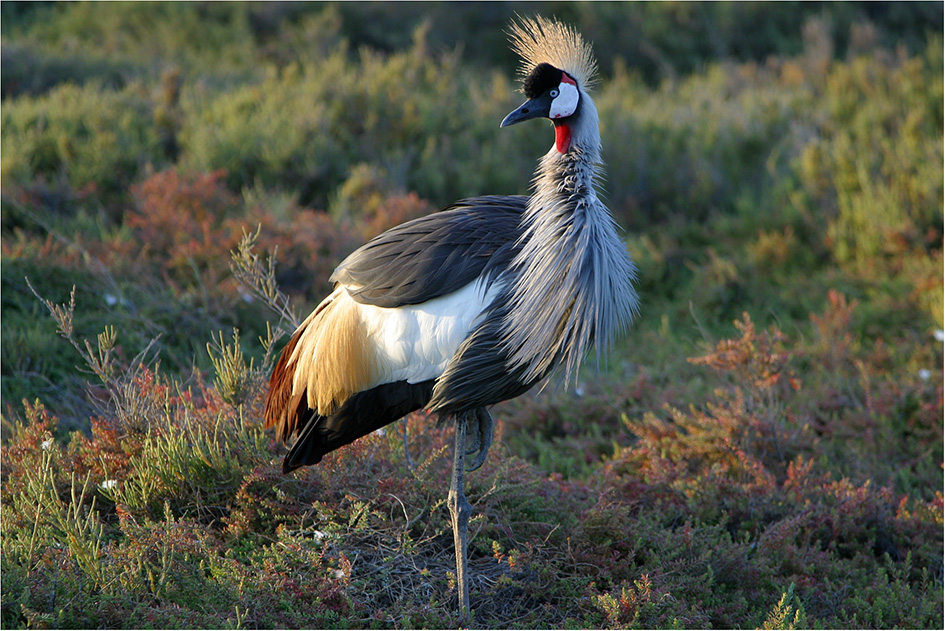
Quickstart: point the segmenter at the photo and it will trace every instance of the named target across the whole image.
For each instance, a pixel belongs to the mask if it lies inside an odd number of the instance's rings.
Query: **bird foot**
[[[493,440],[494,424],[493,418],[487,409],[480,408],[475,411],[478,426],[474,436],[475,443],[473,448],[466,451],[467,455],[477,454],[475,458],[466,470],[470,472],[479,469],[485,461]]]

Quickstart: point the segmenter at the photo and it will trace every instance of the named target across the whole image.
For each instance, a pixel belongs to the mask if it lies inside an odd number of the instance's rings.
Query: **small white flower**
[[[47,451],[52,447],[53,443],[53,439],[49,438],[41,443],[41,447],[43,451]]]
[[[937,341],[941,342],[945,342],[945,330],[941,329],[936,329],[934,332],[934,336]]]
[[[344,570],[338,569],[332,571],[333,574],[336,578],[341,579],[345,578],[345,574]]]
[[[929,380],[931,376],[931,371],[928,369],[923,369],[925,368],[918,370],[918,374],[920,378],[924,381],[928,381]]]
[[[118,302],[118,298],[110,293],[106,293],[104,296],[105,301],[108,306],[115,306]]]
[[[100,485],[101,489],[108,490],[117,487],[119,481],[112,479],[104,480]]]

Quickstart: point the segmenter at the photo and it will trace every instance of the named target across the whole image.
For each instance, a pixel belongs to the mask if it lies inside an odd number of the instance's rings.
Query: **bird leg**
[[[399,431],[401,435],[407,468],[411,473],[415,473],[414,465],[410,454],[408,440],[408,436],[407,421],[404,417],[398,424]]]
[[[474,471],[481,467],[485,461],[493,439],[494,421],[490,413],[485,407],[477,408],[474,412],[477,418],[477,432],[475,436],[475,447],[465,452],[468,455],[478,452],[477,456],[466,471]]]
[[[467,414],[463,413],[456,416],[456,426],[451,481],[447,504],[450,510],[454,539],[456,563],[456,578],[461,621],[465,623],[469,614],[469,600],[467,566],[467,554],[468,544],[467,533],[468,523],[472,508],[464,493],[464,462],[466,446]]]

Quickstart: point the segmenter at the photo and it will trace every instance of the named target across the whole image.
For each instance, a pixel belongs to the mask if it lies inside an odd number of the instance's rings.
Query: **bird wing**
[[[331,277],[331,281],[344,285],[352,298],[359,303],[388,308],[420,304],[457,291],[481,277],[489,282],[507,268],[519,246],[519,238],[522,233],[521,220],[528,198],[523,196],[483,196],[460,201],[438,212],[402,224],[376,237],[350,255],[336,268]]]
[[[433,380],[411,385],[405,381],[383,384],[351,396],[339,409],[329,416],[320,416],[310,409],[305,409],[300,413],[295,425],[300,436],[284,459],[283,472],[287,473],[299,467],[319,463],[324,455],[395,421],[424,406],[429,399],[433,384]]]
[[[509,312],[506,293],[502,293],[482,321],[461,344],[440,377],[436,380],[427,409],[444,418],[470,409],[489,406],[521,395],[546,376],[547,372],[529,377],[522,366],[512,366],[509,361],[509,351],[503,343],[502,328],[507,323]]]
[[[347,257],[330,277],[338,286],[299,328],[286,347],[272,375],[266,409],[267,426],[276,426],[279,438],[299,437],[284,463],[285,471],[317,462],[325,454],[426,405],[438,377],[466,336],[472,323],[492,301],[488,285],[506,269],[520,248],[521,220],[528,198],[515,196],[488,196],[463,200],[439,212],[402,224],[380,235]],[[372,361],[353,352],[361,347],[351,342],[363,337],[372,340]],[[472,353],[495,336],[478,333]],[[442,314],[442,326],[430,325]],[[346,377],[338,385],[329,378]],[[490,332],[498,319],[490,317]],[[356,311],[356,320],[345,319]],[[355,369],[366,364],[366,372]],[[308,394],[315,393],[315,405]],[[352,328],[356,324],[368,330]]]

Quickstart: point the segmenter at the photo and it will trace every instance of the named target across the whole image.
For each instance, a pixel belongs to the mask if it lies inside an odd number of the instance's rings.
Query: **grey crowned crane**
[[[271,377],[264,419],[282,441],[298,436],[284,461],[283,472],[319,462],[324,455],[422,408],[456,424],[449,503],[455,540],[460,609],[465,618],[469,607],[466,565],[467,525],[472,508],[463,492],[464,457],[476,453],[470,472],[483,464],[492,439],[491,405],[520,395],[561,367],[567,385],[592,347],[601,354],[630,323],[639,304],[633,285],[636,271],[610,213],[595,191],[601,148],[597,110],[587,91],[593,85],[596,65],[590,46],[571,27],[541,17],[512,24],[512,46],[522,59],[523,90],[528,100],[502,120],[501,128],[537,117],[553,121],[555,144],[541,160],[530,196],[485,196],[463,200],[433,214],[403,224],[381,234],[347,257],[330,276],[336,287],[300,325],[284,349]],[[468,423],[473,423],[473,449],[467,452],[466,437]]]

